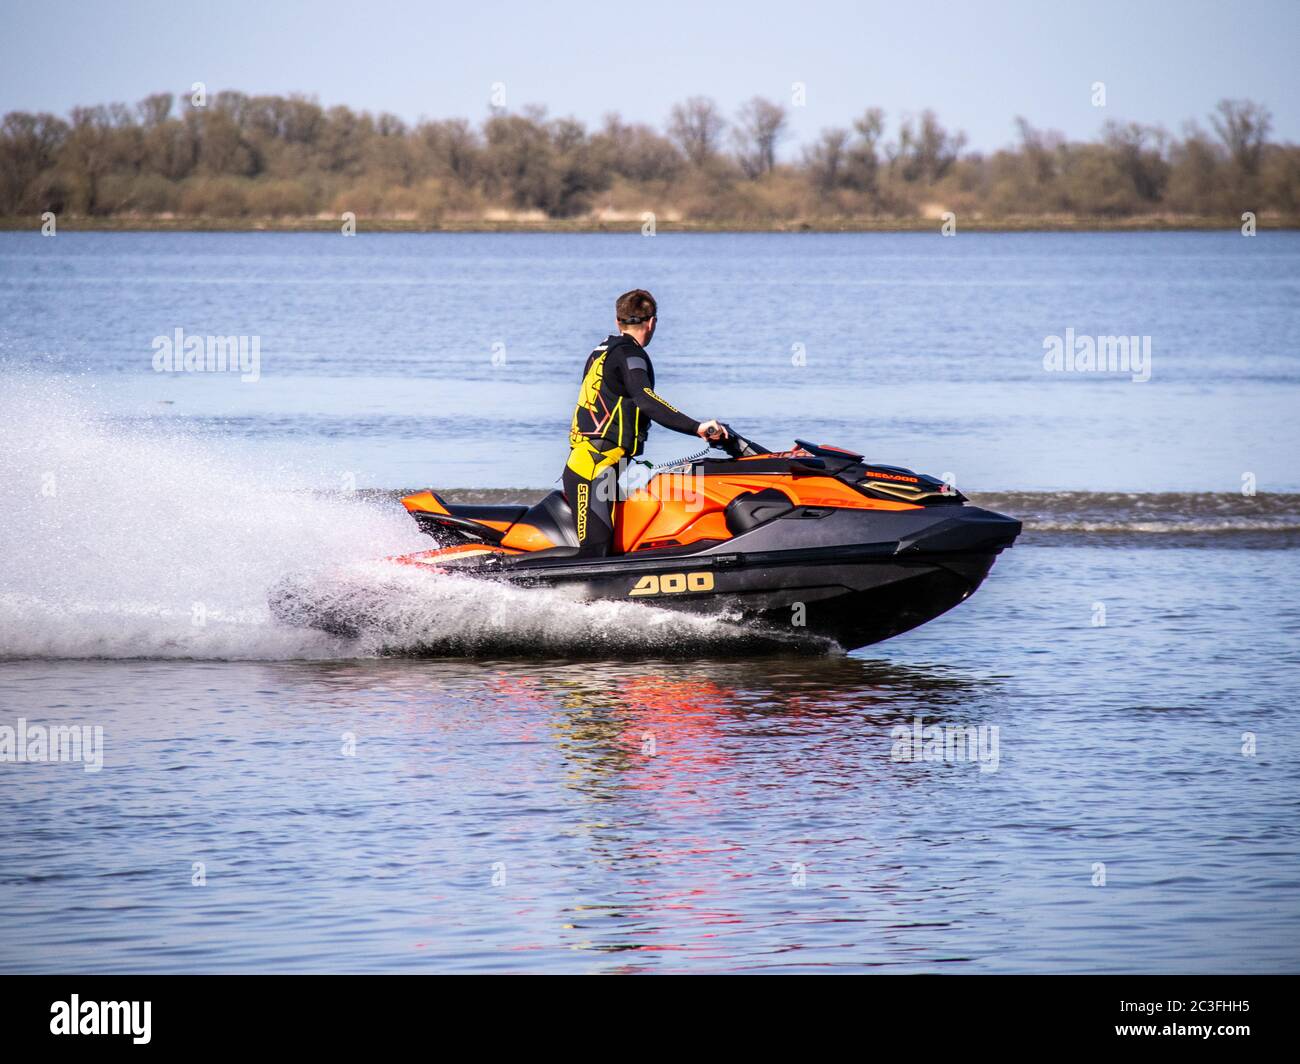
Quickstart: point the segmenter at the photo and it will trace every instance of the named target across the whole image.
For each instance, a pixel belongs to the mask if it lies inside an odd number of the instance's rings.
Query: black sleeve
[[[659,397],[652,389],[644,359],[636,355],[629,355],[623,361],[624,376],[628,395],[639,409],[655,422],[669,429],[689,435],[697,434],[701,423],[682,413]]]

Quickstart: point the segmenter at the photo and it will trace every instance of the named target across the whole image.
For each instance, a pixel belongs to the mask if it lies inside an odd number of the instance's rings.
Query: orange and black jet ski
[[[699,456],[657,470],[646,484],[615,504],[615,554],[601,558],[580,557],[570,502],[557,490],[531,506],[450,504],[430,490],[406,496],[402,502],[436,548],[391,559],[393,563],[524,586],[569,588],[580,598],[648,603],[658,607],[717,614],[797,634],[801,630],[833,639],[847,650],[875,643],[925,623],[966,599],[979,587],[1000,551],[1014,543],[1022,528],[1020,521],[968,504],[964,495],[934,477],[865,461],[861,454],[796,439],[793,450],[774,452],[732,433],[714,445],[727,452],[723,459]],[[281,619],[349,634],[351,626],[335,601],[327,612],[314,613],[301,589],[289,582],[272,594],[271,608]]]

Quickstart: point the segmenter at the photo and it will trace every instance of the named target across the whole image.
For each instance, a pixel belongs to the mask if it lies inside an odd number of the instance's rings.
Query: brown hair
[[[657,304],[653,296],[646,290],[636,289],[625,293],[616,299],[616,317],[620,324],[636,325],[646,322],[657,314]]]

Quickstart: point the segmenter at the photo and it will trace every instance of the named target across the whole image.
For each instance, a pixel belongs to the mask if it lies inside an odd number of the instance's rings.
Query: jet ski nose
[[[953,510],[952,515],[902,538],[895,553],[905,554],[940,552],[956,554],[969,553],[983,553],[994,554],[1012,545],[1023,529],[1022,522],[1010,517],[977,507],[966,505]]]

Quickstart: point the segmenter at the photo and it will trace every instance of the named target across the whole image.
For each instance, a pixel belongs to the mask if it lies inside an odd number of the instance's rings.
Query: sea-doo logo
[[[714,590],[714,574],[707,572],[669,574],[650,574],[639,580],[629,592],[629,596],[647,596],[688,592],[700,592]]]
[[[585,538],[586,534],[588,503],[588,484],[580,483],[577,488],[577,504],[576,527],[578,537],[580,541]]]

